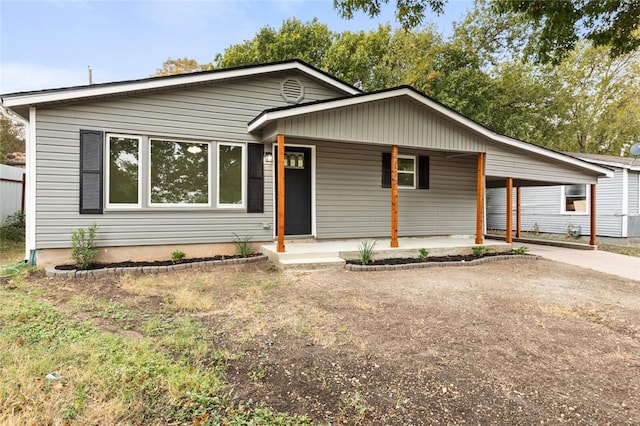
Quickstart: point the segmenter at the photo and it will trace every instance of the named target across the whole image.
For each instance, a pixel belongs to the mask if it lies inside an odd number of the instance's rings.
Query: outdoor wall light
[[[272,163],[273,161],[273,156],[271,152],[265,152],[264,157],[264,161],[267,163]]]

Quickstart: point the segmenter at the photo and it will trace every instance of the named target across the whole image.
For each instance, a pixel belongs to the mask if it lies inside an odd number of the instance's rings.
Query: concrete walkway
[[[529,248],[529,253],[538,255],[544,258],[606,273],[629,279],[640,281],[640,257],[629,256],[598,250],[580,250],[558,247],[543,245],[514,243],[514,247],[525,245]]]

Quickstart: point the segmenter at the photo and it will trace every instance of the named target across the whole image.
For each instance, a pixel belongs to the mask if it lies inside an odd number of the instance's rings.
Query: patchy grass
[[[210,347],[208,332],[194,319],[154,315],[144,321],[147,336],[139,340],[101,331],[90,321],[79,321],[36,298],[32,292],[19,291],[25,283],[19,283],[18,289],[10,290],[0,287],[0,373],[0,416],[6,424],[306,424],[308,420],[275,413],[254,402],[238,400],[225,386],[222,375],[230,355]],[[72,303],[75,312],[89,312],[93,318],[113,320],[117,323],[140,319],[140,315],[117,303],[94,299],[84,302],[77,298]],[[47,375],[55,371],[60,377],[56,380],[47,379]]]
[[[25,247],[24,242],[17,242],[9,240],[0,242],[0,265],[5,265],[12,264],[18,262],[23,261],[25,257]]]
[[[631,256],[640,257],[640,244],[606,244],[598,243],[598,249],[616,253]]]

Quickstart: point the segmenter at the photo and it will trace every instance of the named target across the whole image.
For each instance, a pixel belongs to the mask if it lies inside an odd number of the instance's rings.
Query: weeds
[[[484,255],[491,251],[492,249],[488,247],[484,246],[473,246],[472,249],[473,255],[479,257]]]
[[[362,265],[368,265],[372,261],[375,254],[375,246],[377,241],[370,241],[366,240],[362,241],[358,248],[359,255]]]
[[[84,228],[79,228],[71,233],[71,237],[72,249],[71,256],[76,266],[80,269],[86,269],[91,266],[94,262],[97,252],[94,245],[95,237],[98,227],[99,226],[95,223],[89,227],[87,232]]]
[[[518,255],[524,255],[528,252],[529,248],[528,247],[523,245],[524,246],[516,247],[518,248],[513,248],[511,249],[511,253]]]

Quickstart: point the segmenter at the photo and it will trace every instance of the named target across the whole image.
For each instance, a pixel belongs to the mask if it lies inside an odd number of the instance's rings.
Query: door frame
[[[285,143],[285,152],[287,147],[294,147],[309,148],[311,151],[311,227],[311,237],[316,238],[317,235],[316,230],[316,145],[310,145],[291,143]],[[275,154],[277,146],[277,142],[273,142],[271,149],[274,154],[272,170],[272,198],[273,212],[272,217],[274,225],[272,235],[275,240],[277,237],[277,229],[276,206],[277,202],[276,197],[276,189],[277,185],[276,178],[277,158]],[[286,198],[286,186],[285,188],[285,200]],[[287,236],[285,233],[285,239]]]

